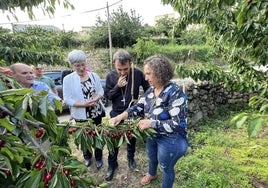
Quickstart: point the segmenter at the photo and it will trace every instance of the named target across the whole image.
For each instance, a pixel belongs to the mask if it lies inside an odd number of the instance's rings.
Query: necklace
[[[124,86],[125,88],[124,92],[123,90],[123,86],[121,89],[121,93],[122,97],[121,103],[122,101],[125,107],[126,105],[126,96],[128,87],[129,79],[129,75],[127,79],[127,84]]]

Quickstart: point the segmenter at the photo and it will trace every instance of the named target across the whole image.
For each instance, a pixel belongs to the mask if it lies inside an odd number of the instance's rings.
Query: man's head
[[[40,65],[36,65],[38,66],[33,67],[34,73],[36,77],[41,77],[43,74],[42,69],[43,71],[43,67]]]
[[[113,60],[115,67],[115,68],[120,76],[126,76],[128,74],[131,67],[132,62],[131,58],[132,59],[130,55],[127,51],[121,49],[117,51],[113,56]]]
[[[29,66],[25,64],[21,63],[16,63],[10,66],[10,70],[12,71],[12,75],[21,86],[26,88],[30,88],[32,85],[34,81],[34,76],[33,69]]]

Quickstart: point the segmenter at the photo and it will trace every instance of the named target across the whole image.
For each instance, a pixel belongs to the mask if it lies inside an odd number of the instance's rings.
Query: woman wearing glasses
[[[64,77],[63,82],[63,97],[66,104],[70,106],[71,117],[77,122],[85,122],[92,118],[94,125],[99,125],[101,122],[105,112],[104,112],[100,101],[104,93],[99,77],[96,73],[87,71],[87,58],[84,52],[80,50],[73,50],[68,54],[68,58],[69,62],[75,71]],[[103,164],[102,157],[102,150],[96,147],[95,152],[96,165],[97,169],[101,168]],[[91,154],[88,150],[82,152],[85,160],[85,164],[87,167],[91,165],[92,152]]]

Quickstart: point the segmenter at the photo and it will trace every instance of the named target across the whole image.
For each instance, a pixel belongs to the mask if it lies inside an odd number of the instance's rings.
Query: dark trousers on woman
[[[96,161],[98,161],[102,160],[102,158],[103,154],[102,149],[96,148],[95,147],[94,154]],[[84,151],[83,150],[83,155],[85,160],[90,160],[92,157],[92,153],[88,150]],[[103,117],[99,116],[97,117],[93,119],[92,119],[94,124],[97,125],[99,125],[101,122],[102,118]],[[88,120],[86,120],[74,120],[77,122],[84,122]]]

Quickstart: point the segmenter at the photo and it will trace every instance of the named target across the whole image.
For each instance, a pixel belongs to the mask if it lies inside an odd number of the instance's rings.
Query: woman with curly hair
[[[145,78],[149,83],[151,87],[147,90],[141,99],[136,104],[114,118],[110,119],[110,124],[118,125],[121,121],[126,119],[129,117],[145,117],[136,124],[142,130],[149,128],[153,128],[158,132],[155,136],[146,140],[146,151],[149,162],[149,168],[148,172],[141,180],[141,185],[146,185],[148,184],[157,177],[157,168],[159,163],[161,168],[163,177],[162,188],[172,188],[175,177],[175,172],[174,167],[179,158],[183,156],[187,150],[188,146],[188,142],[186,136],[186,126],[187,96],[183,91],[176,83],[171,81],[174,74],[174,69],[169,59],[162,55],[155,55],[146,59],[144,63],[144,68]]]

